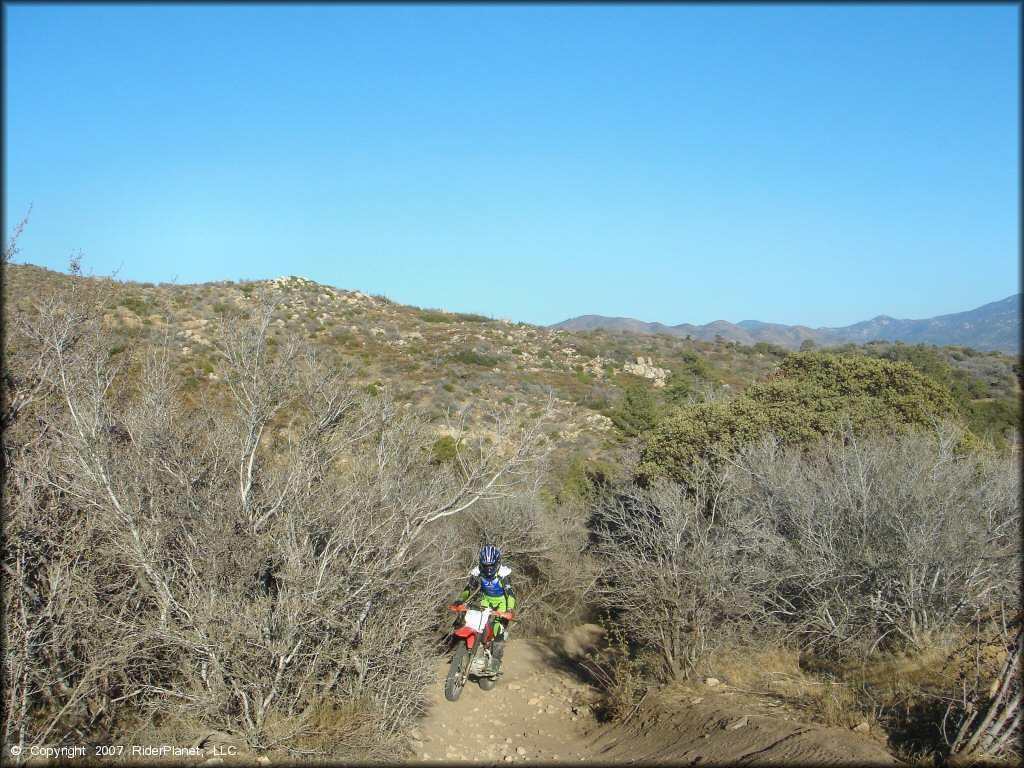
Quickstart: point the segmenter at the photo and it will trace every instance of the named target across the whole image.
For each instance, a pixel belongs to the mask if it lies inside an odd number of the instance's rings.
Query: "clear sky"
[[[967,310],[1019,291],[1020,203],[1020,7],[1016,5],[347,5],[43,5],[4,3],[4,239],[34,203],[19,260],[66,271],[69,256],[81,249],[85,271],[139,281],[188,283],[298,275],[341,288],[381,294],[403,303],[546,324],[589,313],[672,323],[749,320],[837,327],[883,314],[912,319]]]

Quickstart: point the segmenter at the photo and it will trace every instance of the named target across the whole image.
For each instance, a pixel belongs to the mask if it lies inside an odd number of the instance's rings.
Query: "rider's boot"
[[[493,640],[491,644],[491,658],[486,671],[490,674],[498,674],[500,670],[501,659],[504,652],[505,640],[504,636],[500,635]]]

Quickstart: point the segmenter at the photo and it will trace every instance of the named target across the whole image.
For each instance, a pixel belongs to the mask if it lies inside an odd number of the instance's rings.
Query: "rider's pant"
[[[505,621],[495,617],[492,627],[494,637],[491,646],[492,667],[496,670],[500,664],[504,651],[505,642],[508,636],[509,631]],[[496,611],[502,612],[509,610],[506,597],[495,597],[483,596],[482,603]]]
[[[484,595],[481,599],[482,604],[497,612],[504,612],[510,610],[506,596],[496,597],[492,597]],[[509,630],[505,621],[499,618],[495,617],[492,624],[492,630],[494,633],[496,642],[499,639],[503,641],[507,638]]]

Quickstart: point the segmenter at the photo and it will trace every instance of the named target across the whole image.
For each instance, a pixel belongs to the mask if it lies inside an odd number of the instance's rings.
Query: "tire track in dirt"
[[[602,641],[601,627],[586,624],[548,641],[511,638],[504,657],[503,674],[491,692],[469,682],[456,702],[447,701],[442,690],[449,663],[439,660],[427,712],[413,732],[411,763],[430,762],[500,765],[525,762],[566,764],[582,762],[699,765],[706,764],[857,765],[892,765],[898,763],[880,742],[852,731],[805,723],[787,712],[780,702],[767,702],[723,685],[713,687],[652,689],[625,724],[611,725],[598,722],[592,710],[600,694],[579,662]]]
[[[503,673],[494,689],[485,692],[474,683],[467,683],[458,701],[448,702],[443,695],[443,682],[448,669],[447,661],[438,664],[435,684],[430,691],[429,709],[413,735],[413,762],[432,761],[452,762],[471,761],[494,765],[521,762],[576,762],[590,758],[592,754],[586,734],[596,723],[591,708],[599,693],[581,678],[577,663],[601,636],[601,628],[590,625],[566,634],[557,642],[549,644],[538,640],[510,639],[503,660]]]

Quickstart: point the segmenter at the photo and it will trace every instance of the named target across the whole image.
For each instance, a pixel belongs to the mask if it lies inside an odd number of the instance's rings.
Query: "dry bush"
[[[532,483],[542,418],[527,421],[515,407],[492,410],[480,420],[488,437],[467,436],[457,462],[442,467],[431,463],[432,431],[426,421],[387,394],[369,398],[333,360],[323,360],[297,340],[268,344],[275,306],[256,308],[254,321],[225,318],[216,355],[223,385],[207,387],[194,406],[182,396],[167,340],[140,353],[132,368],[121,368],[102,332],[100,283],[73,276],[66,291],[43,298],[16,320],[6,339],[4,378],[4,496],[9,525],[4,551],[4,604],[13,621],[5,622],[5,741],[38,742],[115,725],[119,707],[128,702],[141,713],[237,735],[252,750],[323,751],[324,713],[356,706],[352,732],[331,737],[362,745],[368,724],[375,744],[392,742],[422,706],[422,692],[433,670],[429,626],[448,596],[444,575],[452,570],[451,552],[437,545],[446,520],[464,514],[482,500],[511,497]]]
[[[595,505],[599,554],[605,566],[601,590],[628,635],[658,649],[673,678],[698,671],[717,648],[738,650],[759,643],[790,643],[834,679],[826,686],[807,685],[803,672],[790,680],[801,700],[826,722],[843,723],[870,711],[888,721],[920,719],[936,743],[943,708],[951,704],[949,741],[968,749],[1017,749],[1009,740],[1019,716],[1019,661],[1011,635],[1019,614],[1020,522],[1019,473],[1012,455],[962,450],[961,430],[948,424],[929,434],[864,438],[845,430],[806,450],[788,450],[769,438],[721,459],[720,467],[694,466],[692,488],[653,483],[646,489],[619,479]],[[974,680],[925,679],[916,668],[983,622],[999,628],[1008,665],[1001,673],[974,674]],[[987,693],[981,679],[1001,681]]]
[[[698,673],[710,654],[732,634],[748,634],[764,626],[764,596],[773,593],[778,576],[773,566],[782,545],[763,511],[749,505],[731,504],[725,493],[724,476],[706,464],[694,468],[691,489],[663,481],[644,488],[630,484],[615,486],[597,499],[594,509],[598,556],[605,566],[598,591],[632,637],[646,638],[661,654],[665,670],[674,680]]]
[[[849,683],[842,675],[808,671],[801,663],[801,653],[795,648],[779,644],[772,644],[767,646],[738,646],[724,648],[714,654],[709,662],[715,676],[731,686],[747,692],[779,700],[808,720],[830,726],[850,728],[862,722],[875,723],[872,707],[864,703],[857,687]]]
[[[978,451],[959,453],[960,429],[948,424],[933,435],[914,433],[904,437],[858,438],[848,431],[825,440],[813,451],[785,451],[771,439],[750,447],[731,462],[729,494],[737,504],[766,511],[788,548],[787,565],[772,608],[802,644],[828,654],[862,654],[878,648],[922,646],[985,613],[1018,604],[1019,590],[1015,576],[1020,564],[1019,474],[1010,456]]]
[[[3,445],[5,541],[3,550],[4,664],[3,736],[5,743],[23,745],[31,739],[103,730],[121,702],[138,697],[138,686],[129,684],[120,668],[130,660],[137,664],[137,685],[150,680],[155,649],[127,627],[128,619],[145,597],[126,587],[132,576],[114,563],[95,560],[92,553],[108,544],[109,530],[70,480],[81,468],[64,449],[68,441],[85,442],[91,436],[81,428],[106,394],[114,395],[118,372],[97,310],[116,299],[110,282],[83,278],[73,260],[71,279],[24,302],[4,301]],[[111,440],[105,424],[97,424],[92,437]]]
[[[648,690],[651,661],[650,657],[638,657],[631,647],[625,632],[606,615],[601,622],[604,631],[603,644],[597,651],[588,653],[581,665],[599,685],[602,695],[596,712],[601,719],[616,722],[623,722],[629,719],[639,706]]]

